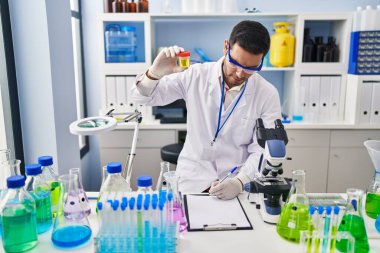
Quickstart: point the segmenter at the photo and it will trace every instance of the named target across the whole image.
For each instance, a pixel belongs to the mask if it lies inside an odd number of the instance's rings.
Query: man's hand
[[[232,199],[242,192],[242,184],[239,179],[235,178],[228,178],[221,183],[217,182],[217,181],[212,183],[209,193],[212,195],[216,196],[221,199],[226,200]]]
[[[168,47],[163,49],[157,56],[154,61],[152,65],[149,69],[147,74],[149,78],[154,79],[159,79],[166,75],[183,71],[184,69],[178,66],[177,67],[176,59],[177,61],[176,55],[179,53],[184,51],[183,47],[173,46],[172,47]]]

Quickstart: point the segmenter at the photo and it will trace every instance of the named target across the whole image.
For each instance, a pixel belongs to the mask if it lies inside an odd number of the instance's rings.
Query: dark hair
[[[267,29],[260,23],[255,21],[245,20],[237,24],[233,29],[230,36],[229,42],[231,47],[236,43],[241,47],[247,51],[253,54],[259,54],[263,53],[265,55],[269,51],[270,43],[270,37]]]

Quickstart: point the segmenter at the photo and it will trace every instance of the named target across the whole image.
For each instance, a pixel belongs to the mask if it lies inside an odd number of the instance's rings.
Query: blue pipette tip
[[[318,206],[318,213],[319,215],[323,214],[324,209],[323,206]]]
[[[153,198],[152,201],[152,208],[155,210],[157,208],[158,200],[157,198]]]
[[[118,209],[119,205],[119,201],[118,200],[114,200],[112,206],[113,210],[116,211]]]
[[[149,209],[150,201],[150,194],[146,194],[145,196],[144,203],[144,209],[147,210]]]
[[[326,214],[329,215],[330,215],[332,211],[332,207],[330,206],[326,206]]]
[[[173,198],[173,194],[170,192],[167,197],[168,201],[171,201]]]
[[[340,211],[340,207],[338,206],[334,206],[334,214],[337,215],[338,215]]]
[[[143,195],[142,194],[138,194],[137,201],[137,206],[136,206],[138,210],[141,210],[142,206]]]
[[[164,207],[165,203],[166,202],[160,201],[159,204],[159,209],[162,211]]]
[[[309,209],[309,214],[312,215],[315,213],[315,207],[314,206],[310,206]]]
[[[98,202],[97,205],[98,212],[99,211],[101,211],[103,207],[103,203],[102,202]]]
[[[167,193],[166,191],[161,191],[160,194],[159,198],[161,202],[162,199],[165,203],[166,199]]]
[[[130,210],[133,210],[134,208],[135,202],[135,200],[136,202],[135,197],[131,197],[129,202],[129,206]]]
[[[351,202],[351,203],[354,208],[356,212],[357,209],[357,200],[355,199],[354,198]]]
[[[123,197],[122,199],[122,203],[127,203],[127,197]]]
[[[158,201],[158,196],[155,192],[153,195],[152,193],[152,201]]]

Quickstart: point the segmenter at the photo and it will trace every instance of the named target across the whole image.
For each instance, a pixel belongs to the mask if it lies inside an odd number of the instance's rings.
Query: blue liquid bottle
[[[27,175],[25,190],[26,190],[31,194],[34,199],[36,203],[37,230],[39,234],[43,233],[49,230],[52,226],[53,217],[52,208],[52,201],[50,187],[46,182],[42,176],[42,170],[40,164],[31,164],[25,166],[25,170]]]
[[[1,204],[2,208],[0,212],[2,216],[3,235],[2,237],[4,250],[7,252],[23,252],[34,248],[38,242],[37,233],[36,210],[35,202],[32,196],[27,192],[23,188],[25,184],[25,178],[22,176],[12,176],[7,179],[7,184],[8,190]]]

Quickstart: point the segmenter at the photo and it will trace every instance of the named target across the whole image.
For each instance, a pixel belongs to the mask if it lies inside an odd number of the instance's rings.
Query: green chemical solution
[[[346,231],[351,233],[355,240],[355,248],[354,252],[357,253],[365,253],[369,252],[369,245],[363,218],[357,215],[349,214],[347,214],[343,216],[341,223],[339,226],[338,231]],[[348,244],[347,240],[343,239],[341,240],[336,242],[336,248],[342,252],[347,252],[348,250]]]
[[[336,226],[332,226],[331,230],[332,232],[331,231],[331,236],[333,239],[331,240],[330,249],[330,253],[334,253],[336,246],[336,242],[337,228]]]
[[[57,209],[59,208],[60,192],[61,191],[60,188],[61,188],[59,182],[55,181],[52,182],[49,182],[49,186],[51,187],[51,194],[53,210],[53,215],[54,219],[57,215],[58,211],[59,211],[60,215],[62,213],[61,209],[60,211]]]
[[[36,211],[37,225],[37,229],[39,234],[43,233],[47,231],[51,228],[52,224],[52,212],[51,195],[50,191],[39,191],[39,192],[32,194],[33,198],[35,199],[37,212]]]
[[[374,193],[368,193],[366,199],[365,210],[367,215],[375,220],[377,217],[380,213],[380,194]]]
[[[280,236],[287,240],[295,242],[300,242],[300,231],[308,230],[309,222],[309,207],[305,205],[296,203],[287,203],[283,208],[277,226],[277,231]]]
[[[31,202],[30,204],[26,203],[23,205],[19,205],[10,207],[6,207],[3,212],[2,222],[3,230],[3,245],[6,252],[23,252],[29,250],[33,248],[37,245],[38,241],[37,236],[37,229],[36,220],[34,207],[34,203]]]

